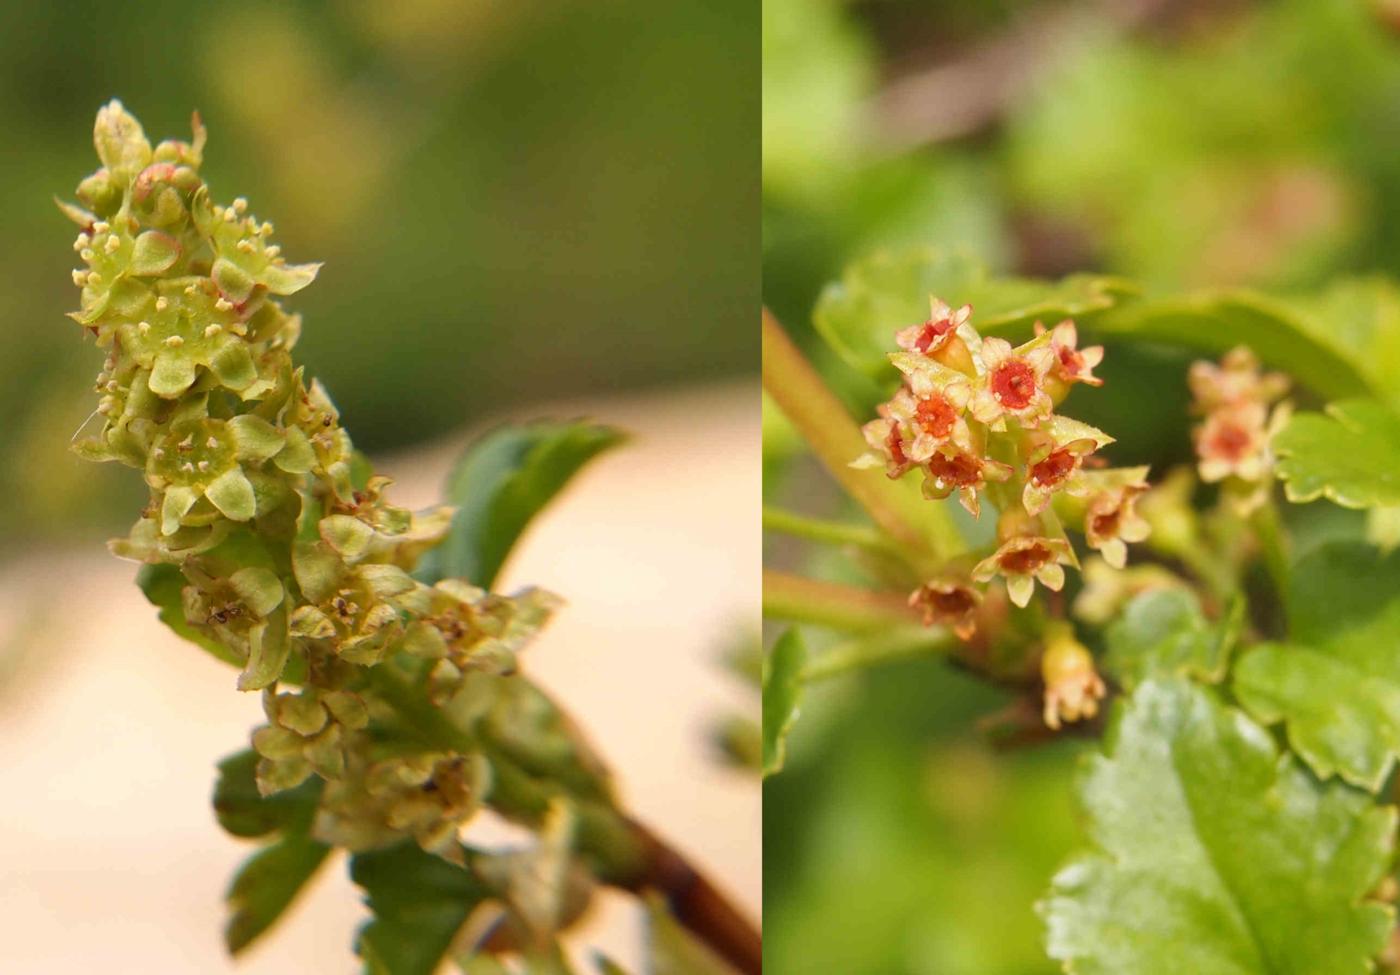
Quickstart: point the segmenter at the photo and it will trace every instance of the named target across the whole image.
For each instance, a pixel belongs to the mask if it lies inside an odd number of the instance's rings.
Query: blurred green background
[[[1133,278],[1150,294],[1246,285],[1285,295],[1306,292],[1343,273],[1400,273],[1400,4],[1358,0],[1009,0],[972,4],[938,0],[766,0],[763,44],[763,297],[860,415],[882,396],[815,342],[809,320],[818,292],[848,261],[877,248],[930,243],[969,251],[997,270],[1047,276],[1097,270]],[[936,662],[903,663],[812,689],[791,738],[788,768],[765,783],[765,944],[771,975],[1016,975],[1052,972],[1033,907],[1056,866],[1079,841],[1071,787],[1081,743],[1007,753],[994,752],[975,726],[1006,698]],[[1076,399],[1076,414],[1115,433],[1115,462],[1167,464],[1191,456],[1180,352],[1109,347],[1103,390]],[[765,497],[785,507],[840,515],[842,503],[776,415],[765,415]],[[831,565],[797,565],[792,547],[772,541],[767,563],[820,575]]]
[[[51,204],[96,167],[90,128],[98,105],[119,96],[154,138],[188,137],[190,112],[199,109],[211,134],[204,171],[217,198],[248,197],[257,213],[273,220],[290,261],[325,260],[321,278],[291,304],[306,315],[302,358],[328,386],[359,446],[374,452],[419,441],[523,404],[751,373],[756,369],[759,243],[752,220],[759,206],[759,7],[748,0],[607,0],[269,0],[199,4],[161,0],[121,4],[59,0],[0,4],[0,206],[5,214],[0,246],[0,535],[20,542],[121,529],[141,498],[139,477],[82,463],[64,449],[95,403],[89,386],[101,357],[62,314],[77,304],[69,275],[73,229]]]

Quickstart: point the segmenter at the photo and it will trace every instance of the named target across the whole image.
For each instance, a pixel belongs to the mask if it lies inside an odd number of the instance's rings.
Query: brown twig
[[[638,895],[652,889],[663,896],[672,915],[699,939],[743,975],[762,975],[762,940],[758,928],[680,853],[641,823],[631,819],[631,825],[646,852],[647,869],[623,887]]]

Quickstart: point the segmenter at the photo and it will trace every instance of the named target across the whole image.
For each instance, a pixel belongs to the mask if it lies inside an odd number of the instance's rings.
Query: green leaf
[[[654,895],[648,898],[648,947],[650,975],[734,975],[734,970],[692,935],[669,913],[662,898]]]
[[[1033,321],[1042,320],[1049,326],[1065,318],[1080,318],[1108,309],[1135,291],[1125,280],[1079,274],[1058,282],[1021,278],[992,278],[982,264],[966,254],[929,246],[895,252],[881,251],[848,266],[839,281],[830,284],[823,290],[813,317],[817,330],[848,364],[877,379],[893,378],[894,372],[887,355],[895,349],[895,331],[928,319],[930,295],[953,305],[973,304],[972,324],[983,334],[1000,334],[1020,330],[1028,332]]]
[[[1373,400],[1350,400],[1328,404],[1325,414],[1305,413],[1295,414],[1271,442],[1278,457],[1277,474],[1284,482],[1288,500],[1305,503],[1322,496],[1346,508],[1363,508],[1400,505],[1400,417],[1387,406]]]
[[[492,893],[472,872],[424,851],[411,840],[386,849],[356,854],[351,858],[351,878],[364,889],[373,919],[360,930],[357,947],[370,975],[432,975],[447,952],[453,938],[473,908]]]
[[[1143,682],[1114,720],[1105,754],[1093,757],[1080,794],[1089,819],[1092,847],[1062,867],[1040,909],[1047,922],[1049,953],[1078,975],[1258,975],[1354,975],[1368,970],[1394,922],[1392,908],[1365,899],[1386,871],[1392,852],[1395,809],[1375,807],[1368,796],[1341,784],[1320,785],[1260,727],[1218,701],[1212,692],[1179,679]]]
[[[1363,356],[1347,348],[1321,323],[1299,312],[1299,302],[1287,302],[1244,290],[1224,292],[1208,292],[1177,298],[1140,302],[1117,309],[1094,320],[1090,328],[1094,338],[1119,336],[1183,345],[1215,356],[1241,344],[1251,346],[1267,366],[1283,370],[1324,397],[1337,398],[1356,395],[1368,388]]]
[[[1293,569],[1287,606],[1290,645],[1265,644],[1246,652],[1234,667],[1234,690],[1241,703],[1258,719],[1268,724],[1286,720],[1289,744],[1320,777],[1338,774],[1347,781],[1377,791],[1400,753],[1400,553],[1385,555],[1358,541],[1324,544],[1304,556]]]
[[[231,953],[238,954],[269,929],[283,913],[329,855],[330,847],[311,838],[310,830],[322,788],[322,780],[314,777],[297,787],[264,798],[258,791],[255,778],[258,755],[249,749],[221,761],[213,802],[220,824],[233,835],[245,837],[277,836],[242,864],[225,895],[232,912],[225,929],[225,941]]]
[[[429,584],[448,577],[462,578],[489,590],[511,551],[530,522],[589,460],[626,439],[616,428],[584,422],[539,422],[526,425],[503,427],[488,433],[467,448],[449,478],[446,501],[457,507],[448,536],[441,545],[426,554],[416,575]]]
[[[764,661],[762,683],[762,769],[765,777],[782,770],[786,755],[786,737],[796,719],[803,692],[801,674],[806,661],[806,647],[797,629],[788,629],[778,640]]]
[[[1213,624],[1204,618],[1198,598],[1189,591],[1172,589],[1147,592],[1133,598],[1117,621],[1108,629],[1106,663],[1111,673],[1127,688],[1153,676],[1189,675],[1213,683],[1224,678],[1231,647],[1237,639],[1242,622],[1243,602],[1235,601],[1223,622]]]

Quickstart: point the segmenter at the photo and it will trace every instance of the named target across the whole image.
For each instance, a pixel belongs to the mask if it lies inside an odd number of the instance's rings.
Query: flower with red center
[[[896,335],[896,341],[900,348],[928,356],[933,356],[944,349],[956,335],[958,330],[970,317],[972,309],[969,304],[955,310],[937,298],[931,298],[931,317],[922,323],[900,330]]]
[[[1208,483],[1218,482],[1232,475],[1246,481],[1258,481],[1269,471],[1269,461],[1267,455],[1268,433],[1266,426],[1266,408],[1260,403],[1245,402],[1214,409],[1195,433],[1195,445],[1199,460],[1199,469],[1202,480]]]
[[[1043,343],[1023,350],[1015,350],[1005,339],[987,338],[982,341],[981,357],[986,370],[970,403],[970,410],[975,418],[995,430],[1005,430],[1004,416],[1012,416],[1028,427],[1033,427],[1052,412],[1053,401],[1044,388],[1047,373],[1055,361],[1053,350]]]
[[[1188,381],[1198,411],[1207,413],[1221,407],[1233,407],[1250,404],[1266,407],[1285,393],[1289,384],[1287,377],[1277,373],[1262,373],[1258,359],[1249,347],[1239,346],[1227,353],[1219,365],[1206,361],[1197,361],[1192,364],[1188,373]]]
[[[1046,507],[1054,494],[1062,491],[1076,495],[1087,493],[1082,484],[1081,469],[1086,458],[1101,447],[1113,442],[1113,438],[1096,428],[1062,416],[1053,415],[1043,427],[1026,435],[1022,449],[1026,465],[1026,482],[1023,494],[1023,506],[1030,515],[1037,515]]]
[[[1094,717],[1098,710],[1098,703],[1106,694],[1105,684],[1095,670],[1093,658],[1089,651],[1068,632],[1055,634],[1047,643],[1041,659],[1041,672],[1045,687],[1043,717],[1046,725],[1053,730],[1058,730],[1064,722],[1073,722]]]
[[[891,415],[887,403],[879,408],[880,418],[864,423],[862,433],[870,450],[849,465],[859,469],[885,467],[888,478],[897,479],[917,464],[907,454],[908,443],[902,423]]]
[[[1078,382],[1101,387],[1103,380],[1094,376],[1092,371],[1103,359],[1104,351],[1102,346],[1093,346],[1080,350],[1077,346],[1078,339],[1076,326],[1072,320],[1066,319],[1050,330],[1050,346],[1055,358],[1051,372],[1052,378],[1067,386]],[[1046,330],[1042,323],[1037,322],[1035,327],[1037,336],[1045,334]]]
[[[976,566],[973,571],[973,580],[986,583],[997,575],[1004,576],[1009,597],[1014,604],[1023,608],[1028,605],[1037,580],[1048,589],[1059,592],[1065,581],[1063,565],[1073,565],[1073,555],[1067,540],[1033,535],[1017,535],[1006,539],[994,553]]]
[[[924,463],[925,477],[922,487],[925,498],[942,499],[948,497],[954,490],[958,491],[960,503],[974,518],[980,515],[980,503],[978,492],[989,481],[1004,481],[1009,479],[1013,472],[1010,466],[984,457],[953,442],[942,444]]]
[[[1136,499],[1148,490],[1146,481],[1136,481],[1098,492],[1090,498],[1085,512],[1084,529],[1087,545],[1101,552],[1106,563],[1120,570],[1126,565],[1127,550],[1126,543],[1144,541],[1150,533],[1150,524],[1135,511]]]
[[[971,443],[970,431],[963,417],[972,392],[967,377],[937,363],[904,353],[892,355],[894,362],[906,375],[906,384],[889,403],[890,414],[903,424],[905,437],[909,444],[905,452],[916,462],[921,463],[927,460],[938,446],[951,441],[967,449]]]
[[[960,640],[970,640],[976,629],[976,613],[982,601],[982,594],[961,580],[943,578],[931,580],[922,585],[911,594],[908,601],[911,608],[921,610],[924,626],[941,625],[949,627]]]

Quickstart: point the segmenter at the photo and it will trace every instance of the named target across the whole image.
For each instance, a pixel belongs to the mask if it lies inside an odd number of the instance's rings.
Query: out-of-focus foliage
[[[1339,424],[1313,411],[1331,400],[1364,395],[1396,407],[1395,286],[1384,277],[1400,275],[1400,34],[1369,1],[1097,4],[1088,0],[1014,0],[985,4],[906,0],[769,0],[765,7],[764,299],[859,417],[880,399],[858,356],[837,355],[813,328],[849,338],[915,321],[864,322],[862,314],[903,315],[820,295],[856,259],[912,244],[965,254],[997,277],[1104,276],[1140,283],[1143,293],[1094,318],[1085,331],[1108,346],[1102,390],[1082,400],[1083,420],[1114,431],[1116,463],[1153,463],[1154,478],[1191,453],[1184,348],[1217,354],[1242,341],[1296,378],[1294,400],[1319,433]],[[775,975],[828,969],[856,975],[1014,975],[1055,972],[1031,906],[1079,840],[1071,806],[1074,742],[998,755],[974,726],[1004,699],[935,662],[911,662],[809,687],[783,772],[765,782],[766,938]],[[1161,631],[1147,658],[1117,661],[1140,682],[1162,668],[1217,679],[1230,631],[1206,629],[1180,597],[1165,596],[1137,622]],[[774,410],[765,427],[765,500],[802,511],[847,515],[820,476],[794,456],[786,426]],[[1321,504],[1286,510],[1299,555],[1332,536],[1357,538],[1361,520]],[[922,83],[920,109],[946,119],[981,99],[969,123],[921,128],[915,113],[892,110],[891,92]],[[825,565],[795,564],[781,539],[770,541],[769,564],[822,576]],[[1313,719],[1281,707],[1255,712],[1259,720],[1294,722]],[[921,301],[919,274],[910,274],[909,301]],[[1368,481],[1360,487],[1371,500],[1389,497]],[[1364,744],[1384,761],[1390,742]]]
[[[301,307],[309,322],[302,352],[368,450],[397,446],[407,431],[432,436],[517,404],[752,370],[757,346],[751,326],[759,248],[750,223],[759,195],[752,148],[759,123],[757,6],[740,0],[659,4],[476,0],[312,0],[195,4],[156,0],[121,5],[59,0],[0,6],[0,110],[5,178],[0,184],[5,230],[0,242],[0,452],[1,532],[49,534],[120,525],[137,496],[105,470],[95,475],[62,448],[86,416],[70,392],[101,358],[75,347],[67,266],[53,263],[71,241],[72,229],[53,209],[51,195],[69,193],[72,174],[87,169],[92,106],[118,96],[156,132],[187,131],[190,111],[199,109],[215,136],[207,177],[216,190],[238,187],[262,210],[276,213],[287,252],[324,255],[323,287]]]

